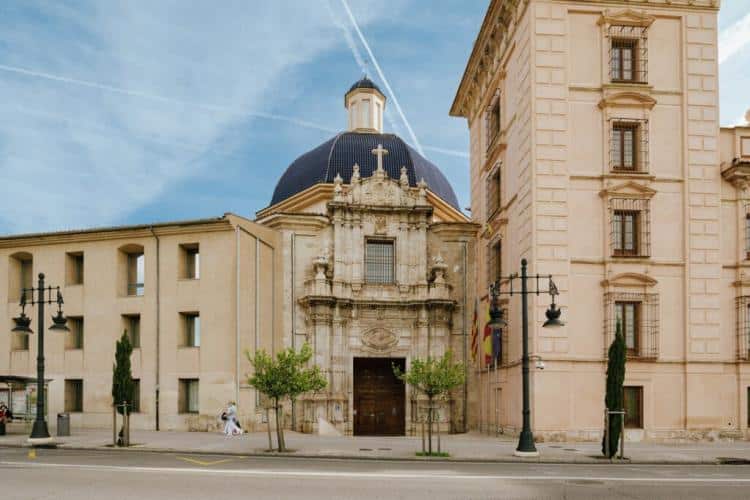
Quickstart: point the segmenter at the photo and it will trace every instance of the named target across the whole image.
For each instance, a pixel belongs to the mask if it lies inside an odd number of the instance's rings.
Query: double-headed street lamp
[[[45,286],[44,273],[39,273],[38,278],[38,287],[21,289],[21,298],[20,302],[21,312],[20,316],[13,318],[16,326],[11,331],[26,334],[34,333],[30,328],[31,318],[25,315],[25,306],[30,305],[38,305],[38,319],[37,386],[36,416],[30,438],[31,445],[51,445],[51,439],[45,418],[44,341],[44,310],[45,304],[57,303],[58,308],[57,315],[52,317],[52,325],[49,330],[62,331],[70,331],[66,325],[67,319],[62,313],[63,298],[59,287]],[[27,302],[26,297],[27,291],[31,296],[31,302]],[[57,293],[53,300],[53,291]],[[34,297],[35,291],[37,295],[36,301]]]
[[[530,423],[529,367],[528,324],[528,294],[548,293],[553,301],[546,313],[546,320],[542,327],[555,328],[565,325],[560,319],[561,311],[555,304],[555,297],[559,292],[550,275],[527,275],[527,261],[524,257],[521,262],[521,272],[520,277],[517,273],[504,277],[499,277],[497,281],[490,285],[489,292],[491,300],[490,307],[490,326],[492,330],[499,330],[506,327],[507,323],[499,306],[498,299],[499,295],[509,295],[520,294],[522,298],[522,342],[523,346],[522,363],[523,398],[523,425],[515,455],[520,456],[538,456],[538,451],[536,449]],[[521,290],[513,291],[513,283],[516,278],[520,280]],[[536,281],[535,289],[529,290],[527,283],[529,279]],[[509,290],[501,291],[501,283],[508,280]],[[540,280],[549,282],[546,290],[540,289]]]

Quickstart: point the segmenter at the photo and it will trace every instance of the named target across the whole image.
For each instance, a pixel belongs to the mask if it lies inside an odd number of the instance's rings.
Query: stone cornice
[[[604,97],[598,104],[598,108],[602,109],[611,107],[624,108],[635,108],[651,110],[657,104],[656,100],[649,96],[638,92],[621,92]]]
[[[628,198],[634,198],[651,199],[658,191],[634,181],[627,181],[617,185],[608,187],[599,192],[600,197],[604,198],[621,196]]]
[[[0,238],[0,249],[18,247],[91,242],[97,242],[110,240],[125,239],[151,238],[155,235],[162,236],[203,232],[231,231],[234,227],[226,217],[220,218],[185,221],[170,223],[160,223],[148,225],[127,226],[48,233],[9,236]]]
[[[599,25],[610,25],[627,26],[648,27],[654,22],[656,18],[641,11],[636,11],[628,8],[624,10],[615,12],[608,10],[604,12],[598,21]]]
[[[270,228],[278,230],[310,230],[317,232],[325,228],[331,223],[330,219],[325,215],[316,214],[294,213],[277,212],[257,220],[257,223]]]
[[[530,0],[492,0],[487,10],[450,110],[450,116],[470,118],[483,92],[483,78],[490,78],[496,70],[497,66],[507,51],[518,21],[525,13]],[[720,8],[721,0],[577,0],[583,6],[621,8],[623,12],[603,13],[604,18],[641,23],[650,23],[651,14],[635,12],[639,8],[662,8],[691,10],[695,11],[706,10],[716,11]],[[570,4],[571,0],[554,0],[563,3]]]

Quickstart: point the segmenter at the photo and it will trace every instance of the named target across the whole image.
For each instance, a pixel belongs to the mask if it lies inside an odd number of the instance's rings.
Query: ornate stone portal
[[[440,356],[450,347],[450,334],[457,301],[451,297],[451,284],[446,280],[447,264],[440,253],[428,257],[428,235],[434,208],[427,202],[425,185],[421,181],[416,188],[410,188],[405,167],[399,181],[390,178],[383,168],[383,157],[389,153],[380,144],[371,153],[378,157],[377,168],[370,178],[361,179],[358,166],[354,165],[350,184],[344,184],[340,175],[335,178],[332,200],[327,203],[327,215],[330,222],[332,248],[324,244],[319,256],[310,263],[311,279],[307,280],[305,293],[298,301],[304,312],[309,339],[315,351],[315,361],[327,372],[329,387],[325,394],[310,395],[301,401],[305,409],[296,424],[306,430],[313,430],[319,418],[324,418],[345,432],[355,431],[353,423],[358,407],[352,396],[357,381],[353,376],[353,359],[375,357],[401,359],[408,361],[415,357]],[[365,254],[367,241],[373,238],[393,244],[393,280],[389,282],[368,283]],[[406,423],[416,418],[412,413],[416,405],[416,395],[407,392]],[[443,412],[446,431],[455,428],[448,410],[454,404],[448,401]]]

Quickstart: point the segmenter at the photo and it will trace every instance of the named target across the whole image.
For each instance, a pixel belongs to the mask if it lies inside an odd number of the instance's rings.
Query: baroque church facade
[[[294,427],[312,431],[322,418],[348,434],[412,434],[426,404],[393,376],[393,366],[407,367],[411,359],[440,356],[450,349],[459,360],[466,359],[467,332],[471,318],[466,315],[473,298],[471,287],[473,238],[477,228],[458,210],[456,197],[442,173],[397,136],[381,132],[385,95],[367,78],[356,83],[345,96],[349,129],[293,162],[276,187],[271,206],[259,212],[257,222],[281,232],[283,253],[289,265],[284,288],[291,290],[284,302],[284,344],[296,346],[304,340],[313,346],[315,363],[328,375],[328,387],[325,392],[304,396],[294,414]],[[440,424],[447,432],[466,429],[466,387],[439,409]]]

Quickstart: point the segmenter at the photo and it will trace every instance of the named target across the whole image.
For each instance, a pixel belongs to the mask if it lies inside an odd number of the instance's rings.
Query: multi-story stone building
[[[532,297],[531,351],[546,363],[545,371],[531,370],[532,421],[535,434],[544,438],[592,438],[601,436],[607,350],[619,318],[628,347],[625,395],[629,438],[666,438],[711,433],[747,434],[750,367],[748,360],[748,244],[750,232],[746,187],[750,129],[719,130],[717,30],[718,0],[492,0],[485,18],[450,113],[467,119],[470,132],[472,218],[483,226],[477,242],[478,294],[486,303],[487,285],[501,275],[516,271],[522,257],[528,258],[532,272],[552,274],[560,290],[565,328],[553,331],[540,329],[548,297]],[[479,427],[493,432],[516,431],[521,424],[519,303],[513,299],[507,306],[511,320],[497,368],[482,367],[475,375],[477,391],[471,397],[470,414]]]
[[[133,424],[141,429],[216,429],[222,405],[237,400],[243,427],[253,430],[263,423],[262,398],[245,382],[252,369],[244,353],[264,349],[269,352],[307,342],[314,348],[314,361],[327,375],[328,387],[299,401],[291,410],[288,425],[307,431],[317,430],[322,418],[343,432],[362,434],[403,434],[413,432],[425,404],[394,376],[393,364],[405,369],[414,357],[438,356],[449,350],[465,361],[471,319],[468,304],[474,304],[474,237],[478,228],[459,211],[453,190],[439,169],[394,135],[381,132],[386,98],[370,80],[362,79],[345,94],[350,128],[292,162],[277,184],[270,206],[260,211],[255,222],[230,214],[216,219],[6,237],[0,239],[0,315],[8,328],[0,336],[0,401],[15,397],[16,415],[25,413],[30,394],[13,377],[35,377],[36,337],[10,332],[23,288],[31,288],[34,275],[44,271],[48,283],[61,286],[71,333],[47,333],[46,352],[50,416],[65,410],[71,414],[73,427],[108,427],[112,421],[111,382],[116,339],[127,329],[136,347],[132,359],[139,400]],[[466,386],[438,410],[444,430],[463,430],[466,426]]]

